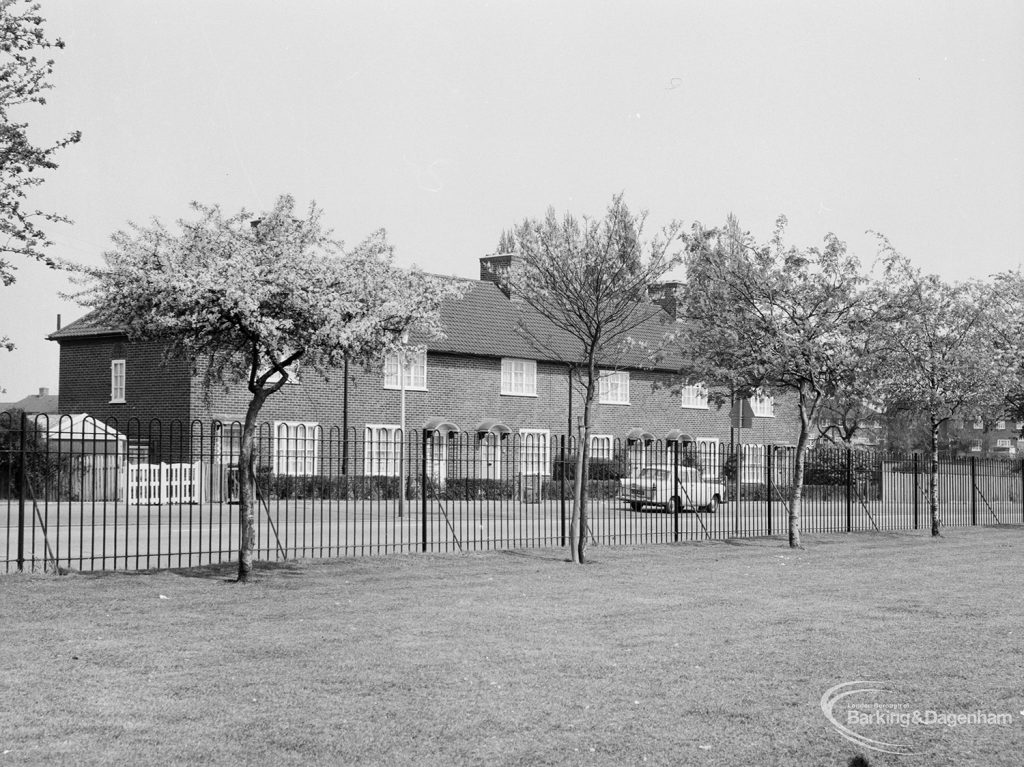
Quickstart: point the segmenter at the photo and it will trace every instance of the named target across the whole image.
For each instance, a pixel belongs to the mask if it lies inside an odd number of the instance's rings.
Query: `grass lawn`
[[[230,565],[181,572],[0,575],[0,766],[46,764],[721,765],[843,765],[860,752],[876,765],[1020,765],[1024,760],[1024,528],[949,529],[941,540],[906,534],[808,535],[805,550],[792,552],[778,539],[592,549],[593,565],[572,568],[558,551],[379,557],[261,565],[254,585],[232,584]],[[883,681],[891,690],[886,700],[923,711],[1012,713],[1011,725],[861,726],[869,737],[909,744],[921,754],[898,756],[863,749],[843,739],[822,713],[821,697],[833,685],[860,680]],[[848,699],[835,709],[844,718]]]

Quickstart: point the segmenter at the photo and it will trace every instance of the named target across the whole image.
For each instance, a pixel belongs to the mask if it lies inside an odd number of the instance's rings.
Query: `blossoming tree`
[[[197,218],[178,222],[180,231],[171,231],[157,220],[147,227],[134,225],[113,235],[114,248],[106,254],[104,267],[80,267],[85,287],[75,298],[93,309],[96,319],[123,328],[130,338],[164,340],[167,356],[192,360],[202,372],[205,387],[244,381],[250,393],[241,439],[239,582],[250,578],[255,541],[254,444],[258,418],[265,401],[284,386],[300,361],[304,370],[325,373],[345,361],[376,363],[398,346],[404,332],[414,327],[429,334],[439,334],[438,307],[446,297],[457,295],[459,288],[448,280],[393,266],[391,248],[382,229],[348,251],[321,225],[321,211],[313,204],[304,217],[297,217],[293,198],[282,195],[271,210],[257,217],[245,211],[226,217],[218,206],[193,205]]]
[[[869,288],[859,262],[833,233],[825,236],[823,247],[796,248],[783,242],[786,219],[780,216],[772,240],[760,245],[730,216],[724,228],[707,230],[697,225],[688,239],[687,280],[679,295],[681,329],[676,336],[691,375],[714,384],[730,386],[737,395],[745,398],[760,390],[789,394],[796,399],[799,430],[789,486],[788,531],[790,547],[801,546],[800,521],[806,455],[822,406],[831,399],[846,396],[867,373],[869,341],[886,312],[878,292]]]

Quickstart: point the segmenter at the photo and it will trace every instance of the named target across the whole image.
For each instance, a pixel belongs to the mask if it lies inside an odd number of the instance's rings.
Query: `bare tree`
[[[679,239],[680,225],[673,223],[646,244],[642,236],[647,212],[635,216],[618,194],[602,219],[578,218],[568,214],[559,219],[552,208],[543,219],[526,219],[513,230],[515,261],[503,276],[513,301],[532,309],[570,338],[570,346],[561,352],[575,368],[584,391],[583,417],[574,482],[574,504],[570,522],[569,541],[573,563],[585,562],[591,424],[601,366],[613,367],[617,356],[638,346],[632,343],[633,335],[656,318],[661,310],[649,301],[648,290],[681,261],[681,252],[671,250]],[[655,352],[647,349],[641,354],[649,356]]]

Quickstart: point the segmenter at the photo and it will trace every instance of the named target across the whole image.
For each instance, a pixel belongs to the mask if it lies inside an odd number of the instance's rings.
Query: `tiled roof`
[[[431,350],[456,354],[492,357],[512,357],[550,361],[583,361],[580,342],[567,333],[557,328],[523,302],[512,302],[492,281],[467,281],[467,289],[462,298],[445,302],[441,309],[441,323],[445,336],[439,340],[413,335],[412,342],[425,344]],[[629,335],[649,348],[658,348],[664,335],[670,328],[671,317],[653,305],[638,306],[638,311],[650,315]],[[59,340],[119,334],[118,328],[96,322],[91,313],[48,336],[52,340]],[[630,367],[653,367],[644,363],[646,355],[638,350],[628,351],[600,361],[605,366]],[[652,366],[659,369],[676,370],[680,363],[671,354]]]
[[[49,394],[44,395],[34,394],[15,402],[0,403],[0,411],[17,410],[21,410],[31,414],[39,414],[56,413],[58,409],[58,396]]]
[[[92,311],[81,318],[70,323],[46,337],[50,340],[60,340],[71,338],[121,334],[120,329],[96,321]]]

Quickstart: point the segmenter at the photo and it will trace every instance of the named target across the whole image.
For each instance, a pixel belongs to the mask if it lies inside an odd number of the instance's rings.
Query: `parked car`
[[[714,513],[726,497],[725,485],[717,480],[705,478],[700,468],[683,466],[673,470],[673,466],[660,466],[643,468],[624,492],[624,499],[632,509],[638,511],[645,507],[659,507],[666,511],[672,511],[676,498],[678,498],[678,510]],[[678,471],[678,484],[673,492],[674,471]]]

